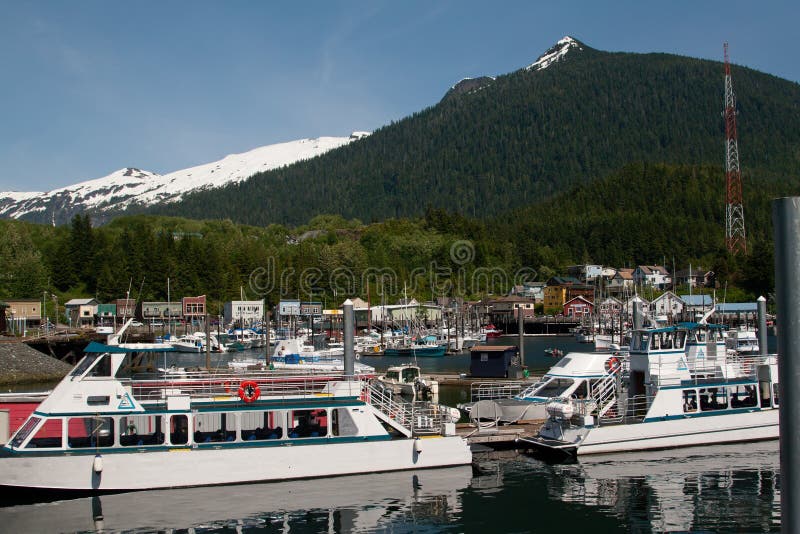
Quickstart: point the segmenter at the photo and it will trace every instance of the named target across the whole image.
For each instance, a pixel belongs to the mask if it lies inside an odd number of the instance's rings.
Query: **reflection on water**
[[[4,531],[15,532],[162,531],[191,529],[197,532],[222,532],[250,530],[268,532],[360,532],[379,530],[406,524],[423,524],[431,527],[444,526],[449,518],[460,513],[459,492],[467,488],[472,477],[472,467],[464,467],[342,477],[280,483],[240,485],[127,493],[0,508],[0,521]]]
[[[149,532],[155,530],[169,532],[439,532],[443,531],[530,532],[580,531],[605,532],[724,531],[768,532],[780,530],[778,442],[773,442],[590,457],[571,464],[550,464],[512,451],[477,455],[474,468],[466,467],[377,474],[291,482],[128,493],[33,504],[0,507],[0,526],[8,532]]]
[[[638,531],[709,531],[730,530],[760,532],[780,529],[779,450],[777,441],[759,443],[595,456],[580,459],[579,463],[552,466],[553,474],[548,490],[552,499],[599,508],[630,523],[632,529]]]

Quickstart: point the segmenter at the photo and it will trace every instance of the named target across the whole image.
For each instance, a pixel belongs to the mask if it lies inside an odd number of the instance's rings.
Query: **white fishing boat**
[[[413,364],[405,364],[407,365],[392,366],[387,369],[386,373],[376,378],[377,381],[385,387],[391,389],[394,393],[401,394],[417,398],[438,398],[439,385],[437,381],[431,379],[422,377],[420,367]]]
[[[464,439],[456,435],[452,414],[435,404],[401,403],[364,381],[344,379],[340,376],[291,376],[266,372],[245,375],[200,373],[175,377],[158,373],[144,376],[133,374],[141,357],[133,349],[92,343],[76,367],[54,389],[0,451],[0,487],[12,487],[99,492],[230,484],[462,465],[471,463],[471,453]]]
[[[188,334],[174,338],[170,338],[169,342],[176,351],[190,353],[201,353],[205,351],[205,339],[193,334]]]
[[[747,328],[740,329],[727,332],[726,345],[727,348],[735,351],[741,355],[751,355],[758,354],[760,350],[759,340],[755,329]]]
[[[773,355],[742,356],[717,349],[722,329],[705,325],[689,324],[634,332],[630,349],[630,373],[624,381],[621,373],[611,373],[599,388],[592,389],[586,399],[563,396],[549,400],[546,405],[547,419],[536,437],[520,441],[543,450],[580,455],[776,439],[778,435],[778,408],[779,402],[777,357]],[[690,343],[696,346],[691,352],[686,349]],[[703,332],[704,345],[698,342]]]

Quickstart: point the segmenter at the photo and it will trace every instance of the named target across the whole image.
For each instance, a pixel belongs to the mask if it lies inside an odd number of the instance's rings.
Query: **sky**
[[[107,0],[0,2],[0,191],[43,191],[103,176],[127,166],[164,174],[269,144],[319,136],[347,136],[353,131],[371,131],[437,103],[449,87],[465,77],[505,74],[528,65],[566,34],[596,49],[642,53],[662,52],[722,61],[724,41],[728,42],[732,62],[799,83],[800,79],[796,26],[800,16],[800,1],[676,1],[666,2],[573,0],[569,2],[457,0],[433,1],[338,0],[297,2],[173,0],[169,1],[111,2]]]

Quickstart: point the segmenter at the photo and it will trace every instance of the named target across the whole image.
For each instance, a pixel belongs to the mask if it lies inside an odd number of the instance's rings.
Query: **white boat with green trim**
[[[546,405],[548,418],[536,437],[520,440],[539,449],[580,455],[778,439],[779,419],[778,363],[775,355],[741,356],[725,350],[719,326],[692,323],[633,332],[629,362],[630,372],[609,372],[604,380],[592,388],[588,398],[582,399],[560,397],[549,400]]]
[[[139,374],[162,358],[163,347],[145,348],[92,344],[87,348],[85,357],[54,389],[0,451],[0,486],[10,487],[98,492],[243,483],[462,465],[471,463],[471,453],[464,439],[456,435],[450,412],[439,405],[398,402],[363,380],[344,381],[341,374],[289,375],[266,371],[252,374],[187,373],[177,376],[165,373]]]

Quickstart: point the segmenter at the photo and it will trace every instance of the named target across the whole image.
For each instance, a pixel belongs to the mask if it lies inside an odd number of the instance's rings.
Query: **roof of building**
[[[72,299],[66,302],[64,306],[75,306],[88,305],[97,304],[97,301],[92,298],[77,299]]]
[[[568,285],[574,285],[581,284],[581,281],[574,277],[570,276],[552,276],[547,282],[547,286]]]
[[[682,300],[689,306],[708,306],[712,305],[713,301],[711,295],[680,295],[681,300]]]
[[[734,313],[757,312],[757,302],[748,302],[746,303],[725,303],[717,304],[715,308],[717,312],[726,313]]]
[[[671,291],[666,291],[661,295],[653,300],[652,302],[654,303],[663,299],[672,298],[680,300],[684,300],[683,299],[675,294]]]
[[[517,350],[518,348],[513,345],[504,346],[500,345],[476,345],[471,348],[471,352],[504,352],[508,350]]]
[[[594,304],[583,296],[577,296],[568,300],[563,306],[567,306],[574,301],[580,300],[589,305],[594,306]]]
[[[638,268],[645,274],[656,274],[668,275],[669,273],[664,266],[656,265],[639,265]]]
[[[617,270],[617,272],[615,276],[619,276],[619,277],[627,280],[631,280],[633,279],[633,275],[634,269],[622,268]]]

